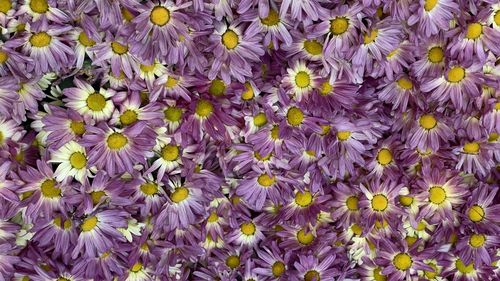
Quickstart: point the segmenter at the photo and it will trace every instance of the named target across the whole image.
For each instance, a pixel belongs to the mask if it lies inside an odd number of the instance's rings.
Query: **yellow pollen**
[[[296,235],[298,242],[303,245],[309,245],[313,242],[315,238],[311,231],[310,233],[309,231],[307,234],[304,229],[302,229],[298,231]]]
[[[81,169],[85,167],[87,163],[87,160],[85,156],[82,152],[75,152],[73,153],[72,153],[69,159],[71,166],[76,169]]]
[[[477,205],[474,205],[469,209],[468,216],[471,221],[475,223],[480,222],[485,218],[485,212],[483,208],[479,205],[475,204]]]
[[[399,202],[404,206],[406,207],[410,206],[413,202],[413,197],[409,196],[400,196],[399,198]]]
[[[280,261],[276,261],[272,266],[271,270],[274,277],[280,277],[285,271],[285,265],[284,263]]]
[[[107,195],[106,194],[104,191],[100,190],[96,191],[94,191],[90,192],[90,196],[94,205],[98,204],[103,196]]]
[[[255,225],[251,222],[245,222],[247,223],[242,223],[240,227],[240,230],[244,235],[251,236],[255,234],[256,229]]]
[[[336,18],[330,21],[330,31],[335,35],[340,35],[346,32],[349,26],[349,22],[347,18],[343,17],[336,17]]]
[[[270,9],[268,15],[266,18],[262,18],[261,21],[262,24],[267,26],[271,26],[278,25],[280,22],[280,20],[278,12],[276,10]]]
[[[167,79],[166,84],[165,82],[165,87],[169,89],[173,88],[178,84],[178,80],[174,78],[171,76],[170,75]]]
[[[101,94],[96,92],[91,94],[90,94],[86,100],[87,107],[91,110],[97,112],[101,111],[105,108],[106,104],[106,100],[104,96]]]
[[[467,265],[466,266],[463,262],[460,258],[456,260],[455,265],[458,271],[463,274],[468,274],[474,271],[474,265],[471,261],[471,263]]]
[[[488,141],[490,142],[494,142],[498,141],[500,135],[498,133],[494,132],[493,132],[489,134]]]
[[[255,158],[260,161],[267,161],[271,158],[272,154],[271,153],[263,157],[264,156],[261,156],[259,152],[255,152],[254,155]]]
[[[409,236],[405,237],[405,240],[409,246],[413,245],[417,240],[417,237],[412,236]]]
[[[88,37],[86,33],[82,31],[79,35],[78,40],[80,43],[81,44],[86,47],[90,47],[94,46],[96,42]]]
[[[475,142],[468,142],[470,143],[466,143],[463,147],[463,151],[468,154],[478,154],[480,147],[479,143]]]
[[[359,210],[358,205],[359,200],[358,197],[354,196],[351,196],[347,198],[346,203],[347,208],[351,211],[355,211]]]
[[[319,55],[321,54],[323,49],[323,45],[319,42],[316,40],[305,40],[303,44],[304,44],[304,48],[309,54],[314,56]]]
[[[42,183],[40,187],[42,195],[47,198],[57,198],[61,196],[61,189],[58,188],[54,185],[56,185],[56,181],[53,179],[47,179]]]
[[[232,30],[228,29],[222,36],[222,43],[227,49],[231,50],[237,47],[237,46],[239,42],[239,38],[237,34]]]
[[[109,148],[113,150],[117,150],[121,149],[127,145],[128,144],[128,140],[127,137],[120,133],[116,133],[116,132],[108,136],[107,140],[107,144]]]
[[[295,198],[295,203],[300,206],[303,207],[307,207],[312,203],[313,199],[313,198],[312,194],[308,191],[306,191],[303,193],[299,191],[299,192],[296,193]]]
[[[254,95],[254,91],[253,88],[249,82],[245,82],[244,87],[245,85],[246,90],[242,93],[241,98],[246,101],[253,99]]]
[[[165,119],[171,122],[177,122],[181,120],[183,114],[182,109],[174,106],[169,106],[171,107],[167,107],[164,111],[164,115]]]
[[[308,156],[312,157],[316,157],[316,152],[313,150],[306,150],[305,152]]]
[[[333,89],[333,86],[328,82],[323,82],[321,85],[320,90],[320,94],[324,96],[325,96],[331,93]]]
[[[306,272],[304,276],[304,281],[320,281],[320,275],[318,271],[314,270],[310,270]]]
[[[442,48],[438,46],[436,46],[429,49],[428,54],[428,60],[432,63],[439,63],[443,61],[444,56],[444,52]]]
[[[397,80],[397,82],[398,86],[403,89],[405,90],[409,90],[413,88],[413,84],[412,83],[408,78],[404,77],[403,77]]]
[[[201,99],[203,100],[199,100],[196,106],[195,111],[196,114],[201,117],[206,117],[210,116],[213,112],[214,109],[213,106],[210,101]]]
[[[270,135],[273,140],[278,140],[279,138],[279,127],[276,125],[274,125],[270,132]]]
[[[226,260],[226,264],[230,269],[234,269],[238,267],[239,267],[240,263],[240,257],[235,255],[230,255]]]
[[[310,76],[307,72],[303,71],[299,71],[296,75],[295,77],[295,81],[296,85],[300,88],[305,88],[309,86],[311,82]]]
[[[420,221],[417,226],[416,228],[413,228],[418,231],[422,231],[425,230],[426,226],[426,223],[422,221]]]
[[[132,21],[134,19],[134,15],[127,9],[126,8],[122,8],[121,11],[122,17],[128,22]]]
[[[329,125],[322,125],[321,128],[322,130],[321,135],[325,135],[329,133],[331,129],[331,126]]]
[[[118,42],[114,41],[111,44],[112,51],[116,54],[121,55],[122,55],[128,52],[128,45],[124,45]]]
[[[382,221],[378,220],[375,220],[375,224],[374,222],[376,228],[379,229],[380,229],[384,228],[388,226],[388,222],[384,219]]]
[[[134,123],[138,120],[138,114],[133,110],[126,110],[120,117],[120,121],[123,125],[127,126]]]
[[[264,187],[268,187],[274,184],[276,181],[275,176],[271,177],[265,173],[258,177],[257,181],[260,185]]]
[[[49,4],[48,6],[47,0],[31,0],[30,5],[29,5],[31,9],[33,12],[41,14],[47,12],[49,9]]]
[[[433,271],[424,271],[424,275],[429,279],[431,280],[435,278],[439,273],[438,269],[436,265],[437,264],[431,263],[426,264],[432,268],[433,268]]]
[[[378,30],[373,30],[368,33],[364,35],[364,44],[366,45],[371,43],[375,41],[377,37],[378,33]]]
[[[482,234],[472,234],[470,238],[469,237],[469,242],[470,246],[475,247],[473,248],[478,248],[483,246],[486,240],[486,236]]]
[[[174,161],[178,159],[179,155],[179,147],[174,145],[165,145],[161,150],[161,154],[162,158],[166,161]]]
[[[135,273],[139,272],[142,268],[143,266],[141,262],[137,262],[132,266],[131,271]]]
[[[154,24],[159,26],[163,26],[169,22],[170,18],[170,14],[169,10],[162,6],[157,6],[152,9],[150,16],[150,21]]]
[[[387,209],[389,203],[387,198],[385,195],[381,194],[377,194],[375,195],[374,195],[371,201],[371,205],[373,210],[381,212]]]
[[[494,21],[497,26],[500,26],[500,10],[496,11],[496,12],[494,16]]]
[[[219,217],[215,211],[212,211],[207,219],[207,222],[212,223],[217,222],[219,218]]]
[[[155,67],[155,63],[152,63],[154,64],[148,65],[140,64],[140,68],[142,72],[148,73],[154,71]]]
[[[259,113],[253,117],[253,122],[255,126],[260,127],[268,123],[265,113],[261,112],[262,113]]]
[[[0,51],[0,64],[2,64],[6,62],[9,57],[9,55],[5,52],[1,50]]]
[[[387,279],[387,277],[386,276],[381,274],[381,270],[382,271],[380,267],[378,267],[373,270],[373,277],[374,281],[386,281]]]
[[[361,226],[355,223],[351,225],[351,230],[355,235],[360,236],[362,234],[362,230]]]
[[[466,34],[466,38],[469,39],[473,40],[478,38],[482,35],[483,31],[483,26],[479,23],[472,23],[468,25]]]
[[[170,195],[170,199],[175,203],[179,203],[185,200],[189,195],[189,191],[187,188],[183,187],[179,187]]]
[[[434,186],[430,188],[428,192],[429,193],[429,197],[428,198],[431,203],[438,205],[442,203],[446,200],[447,196],[446,191],[440,186]]]
[[[496,102],[498,103],[495,103],[494,109],[498,111],[499,109],[500,111],[500,102]]]
[[[439,0],[425,0],[424,5],[424,10],[428,12],[430,12],[437,4]]]
[[[337,139],[341,141],[345,141],[350,138],[351,134],[351,132],[349,131],[340,131],[338,132],[337,133]]]
[[[380,149],[377,155],[377,160],[380,165],[387,165],[392,162],[393,158],[392,154],[390,150],[386,148],[382,148],[384,149]]]
[[[214,79],[216,80],[212,80],[208,91],[209,91],[209,93],[215,96],[220,96],[224,94],[226,89],[226,85],[225,84],[222,80],[218,79]]]
[[[437,120],[436,119],[433,115],[427,114],[423,115],[419,118],[419,123],[422,128],[429,130],[435,128],[437,124]]]
[[[457,83],[464,79],[465,75],[465,69],[459,66],[456,66],[449,70],[447,75],[448,77],[448,81],[453,83]]]
[[[11,4],[10,0],[0,0],[0,13],[8,14],[6,13],[12,8],[12,4]]]
[[[86,218],[81,225],[81,229],[83,232],[87,232],[90,231],[95,228],[98,222],[98,220],[96,216],[92,216],[87,218]]]
[[[157,193],[158,192],[158,188],[157,184],[150,182],[146,183],[144,183],[140,185],[140,190],[145,194],[151,196]]]
[[[393,263],[396,268],[402,271],[404,271],[410,268],[411,267],[413,262],[410,256],[406,253],[398,253],[393,259]]]
[[[295,107],[290,107],[287,113],[287,120],[290,125],[294,126],[298,126],[303,123],[302,122],[304,118],[304,114],[303,113],[299,108]]]
[[[40,48],[48,46],[51,42],[52,38],[48,33],[44,32],[38,32],[40,33],[33,34],[30,38],[29,40],[32,46]]]

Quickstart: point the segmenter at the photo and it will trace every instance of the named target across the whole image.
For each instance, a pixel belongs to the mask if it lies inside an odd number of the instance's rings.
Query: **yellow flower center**
[[[144,183],[140,185],[140,190],[145,194],[151,196],[157,193],[158,191],[158,187],[155,183],[149,182],[148,183]]]
[[[488,141],[490,142],[494,142],[498,141],[498,140],[500,136],[498,133],[494,132],[493,132],[489,134]]]
[[[270,132],[270,135],[273,140],[278,140],[279,138],[279,128],[276,124],[275,127],[274,125]]]
[[[429,279],[431,280],[433,279],[439,274],[438,269],[436,264],[432,263],[427,263],[427,265],[434,269],[432,270],[434,271],[424,271],[424,275]]]
[[[364,44],[366,45],[371,43],[374,42],[377,37],[378,33],[378,30],[373,30],[366,34],[364,34]]]
[[[69,159],[69,161],[72,167],[76,169],[81,169],[85,167],[87,162],[87,160],[85,156],[82,152],[76,152],[72,153]]]
[[[174,106],[169,106],[171,107],[167,107],[164,111],[164,115],[165,119],[171,122],[177,122],[181,119],[183,114],[182,109]]]
[[[500,102],[496,102],[498,103],[495,103],[494,109],[496,110],[500,110]]]
[[[434,186],[430,188],[428,192],[429,193],[429,197],[428,198],[431,203],[438,205],[442,203],[446,200],[447,196],[446,191],[440,186]]]
[[[245,222],[247,223],[242,223],[240,227],[241,232],[245,235],[250,236],[254,235],[256,230],[256,229],[255,225],[251,222]]]
[[[323,82],[321,85],[320,90],[320,94],[324,96],[325,96],[331,93],[333,89],[333,86],[328,82]]]
[[[463,147],[463,151],[468,154],[478,154],[480,147],[479,143],[475,142],[468,142],[470,143],[466,143]]]
[[[355,223],[351,225],[351,230],[355,235],[360,236],[362,234],[362,230],[361,226]]]
[[[218,79],[216,79],[211,81],[211,84],[208,91],[209,91],[209,93],[215,96],[220,96],[224,94],[226,89],[226,85],[225,84],[222,80]]]
[[[10,0],[0,0],[0,12],[5,14],[12,8],[12,4],[11,4]]]
[[[98,191],[94,191],[90,192],[90,194],[93,204],[95,205],[99,203],[102,197],[106,195],[106,193],[104,191],[100,190]]]
[[[217,222],[219,218],[219,217],[215,211],[212,211],[208,218],[207,217],[207,222],[212,223]]]
[[[51,42],[52,38],[48,33],[44,32],[38,32],[40,33],[33,34],[30,38],[29,40],[32,46],[37,47],[39,48],[48,46]]]
[[[477,205],[474,205],[469,209],[468,216],[471,221],[477,223],[477,222],[481,222],[485,217],[485,213],[484,209],[480,206],[476,204]]]
[[[253,117],[253,122],[255,126],[260,127],[266,124],[267,124],[267,118],[265,114],[266,113],[260,112],[262,113],[259,113]]]
[[[381,274],[381,270],[382,271],[380,267],[378,267],[373,270],[373,277],[375,281],[386,281],[387,279],[387,277],[386,276]]]
[[[163,147],[161,151],[162,158],[166,161],[173,161],[179,158],[179,147],[174,145],[167,145]]]
[[[306,272],[304,276],[304,281],[320,281],[320,275],[318,271],[314,270],[310,270]]]
[[[260,161],[267,161],[271,158],[272,154],[271,153],[263,157],[264,156],[261,156],[259,152],[255,152],[254,155],[255,158]]]
[[[413,84],[412,83],[408,78],[404,77],[401,78],[397,80],[397,85],[401,88],[405,90],[411,90],[413,88]]]
[[[9,57],[7,53],[1,50],[0,51],[0,64],[2,64],[7,61],[8,57]]]
[[[392,154],[390,150],[386,148],[382,148],[384,149],[380,149],[377,155],[377,160],[380,165],[387,165],[392,162],[393,158]]]
[[[81,229],[83,232],[87,232],[90,231],[95,228],[98,222],[98,220],[96,216],[92,216],[87,218],[86,218],[81,225]]]
[[[272,177],[271,177],[265,173],[258,177],[257,181],[260,185],[264,187],[268,187],[274,184],[276,180],[274,176]]]
[[[313,198],[312,194],[308,191],[306,191],[303,193],[299,191],[299,192],[296,193],[295,198],[295,203],[300,206],[303,207],[307,207],[312,203],[313,199]]]
[[[146,72],[144,73],[148,73],[154,71],[156,65],[155,64],[156,63],[154,63],[150,65],[146,65],[142,64],[140,66],[141,71]]]
[[[330,31],[335,35],[340,35],[346,32],[349,26],[349,22],[347,18],[343,17],[336,17],[336,18],[330,21]]]
[[[413,262],[410,256],[406,253],[398,253],[393,259],[393,263],[396,268],[402,271],[404,271],[410,268],[411,267]]]
[[[0,144],[2,144],[4,139],[3,133],[0,131]]]
[[[239,38],[237,34],[232,30],[228,29],[222,36],[222,43],[227,49],[231,50],[237,47],[237,46],[239,42]]]
[[[171,89],[178,85],[178,79],[173,78],[175,77],[169,76],[166,81],[165,86],[167,89]]]
[[[424,114],[426,115],[422,115],[419,119],[419,123],[422,128],[429,130],[435,128],[437,124],[437,121],[434,116],[429,114]]]
[[[272,266],[272,273],[274,277],[280,277],[285,271],[285,265],[284,263],[280,261],[276,261]]]
[[[299,71],[296,75],[295,77],[295,81],[296,85],[300,88],[305,88],[309,86],[311,81],[310,76],[307,72],[303,71]]]
[[[424,5],[424,10],[428,12],[430,12],[437,4],[439,0],[425,0]]]
[[[382,194],[378,194],[374,195],[371,201],[371,205],[373,210],[381,212],[382,211],[386,210],[388,206],[388,200],[386,196]]]
[[[87,107],[91,110],[97,112],[101,111],[105,108],[106,104],[106,100],[104,96],[101,94],[96,92],[91,94],[90,94],[86,100]]]
[[[111,44],[112,51],[116,54],[121,55],[122,55],[128,52],[128,46],[115,41],[114,40]]]
[[[42,195],[47,198],[57,198],[61,196],[61,189],[58,188],[54,185],[56,185],[56,181],[53,179],[47,179],[42,183],[40,187]]]
[[[249,100],[253,99],[254,95],[254,91],[253,88],[249,82],[246,82],[244,85],[246,89],[242,94],[241,96],[242,100],[248,101]]]
[[[239,267],[240,263],[240,257],[235,255],[230,255],[226,260],[226,264],[230,269],[234,269],[238,267]]]
[[[472,234],[469,239],[469,243],[472,247],[477,248],[482,247],[484,244],[486,240],[486,236],[482,234]]]
[[[494,21],[496,25],[500,26],[500,10],[496,11],[496,12],[494,16]]]
[[[338,132],[337,133],[337,139],[341,141],[345,141],[350,138],[351,134],[351,132],[349,131],[340,131]]]
[[[265,18],[261,19],[261,22],[263,25],[270,26],[278,25],[280,22],[280,20],[278,12],[276,10],[270,9],[269,12],[268,16]]]
[[[120,121],[123,125],[127,126],[134,123],[138,120],[138,114],[133,110],[126,110],[120,117]]]
[[[304,48],[309,54],[314,56],[319,55],[321,54],[323,49],[323,45],[319,42],[316,40],[305,40],[303,44],[304,44]]]
[[[302,122],[304,118],[304,114],[303,113],[299,108],[295,107],[290,107],[287,113],[287,120],[290,125],[295,126],[299,126]]]
[[[426,223],[424,221],[420,221],[417,226],[416,228],[413,228],[418,231],[422,231],[425,230],[426,227]]]
[[[79,35],[78,40],[80,43],[81,44],[86,47],[90,47],[94,46],[96,42],[88,37],[86,33],[82,31]]]
[[[432,63],[439,63],[443,61],[444,56],[444,52],[442,48],[438,46],[436,46],[429,49],[428,54],[428,60]]]
[[[346,203],[347,208],[351,211],[355,211],[359,210],[358,207],[359,198],[355,196],[351,196],[347,198]]]
[[[447,75],[448,77],[448,81],[453,83],[457,83],[464,79],[465,75],[465,69],[459,66],[456,66],[449,70]]]
[[[29,5],[32,11],[36,13],[40,13],[41,14],[46,12],[49,10],[49,6],[47,2],[47,0],[31,0],[30,5]]]
[[[313,242],[315,238],[311,231],[310,233],[309,231],[307,234],[304,229],[302,229],[298,231],[296,236],[299,243],[303,245],[309,245]]]
[[[328,134],[330,132],[331,128],[331,126],[329,125],[322,125],[321,128],[322,130],[321,135],[323,135],[323,136]]]
[[[142,268],[143,266],[141,262],[138,262],[136,263],[132,266],[131,271],[135,273],[139,272]]]
[[[213,106],[210,101],[206,100],[199,100],[196,106],[195,111],[196,114],[201,117],[206,117],[210,116],[213,112],[214,109]]]
[[[456,260],[455,265],[458,271],[463,274],[468,274],[474,271],[474,265],[472,262],[467,265],[466,266],[460,258]]]
[[[110,149],[114,150],[118,150],[122,148],[126,145],[127,145],[128,141],[127,137],[120,133],[115,133],[117,132],[113,133],[107,138],[107,144]]]
[[[483,31],[483,26],[479,23],[472,23],[468,25],[466,34],[466,38],[469,39],[473,40],[478,38],[482,35]]]
[[[72,224],[71,220],[69,219],[64,220],[64,223],[61,216],[58,216],[54,218],[53,223],[58,227],[66,230],[71,228]]]
[[[126,8],[122,8],[121,11],[121,13],[124,19],[128,22],[132,21],[134,19],[134,15]]]
[[[157,6],[152,9],[150,16],[150,21],[154,24],[159,26],[163,26],[169,22],[170,18],[170,14],[169,10],[162,6]]]
[[[170,199],[175,203],[179,203],[185,200],[189,195],[189,191],[187,188],[183,187],[179,187],[170,195]]]
[[[413,202],[413,197],[409,196],[400,196],[399,198],[399,202],[404,206],[406,207],[410,206]]]

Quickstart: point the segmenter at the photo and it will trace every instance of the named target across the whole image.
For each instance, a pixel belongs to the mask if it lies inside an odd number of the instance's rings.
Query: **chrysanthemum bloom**
[[[276,242],[272,242],[272,244],[268,247],[264,247],[256,250],[257,254],[260,259],[256,259],[257,266],[261,266],[256,268],[255,267],[255,272],[262,275],[266,276],[270,278],[287,278],[289,275],[288,268],[291,252],[283,252],[283,250],[279,248]]]
[[[498,191],[498,188],[490,188],[484,184],[480,184],[479,187],[472,191],[472,195],[468,198],[464,214],[467,218],[466,223],[479,231],[483,229],[488,229],[491,231],[498,231],[498,223],[500,220],[499,209],[500,211],[500,204],[494,204],[494,198]]]
[[[126,217],[130,214],[124,211],[116,210],[111,209],[92,214],[88,214],[82,221],[79,227],[80,231],[77,243],[71,254],[73,258],[83,255],[90,257],[95,257],[97,253],[99,256],[108,250],[124,236],[116,229],[119,227],[127,227]]]
[[[291,25],[287,17],[282,17],[279,15],[277,10],[273,6],[268,12],[267,16],[262,17],[258,15],[257,11],[255,10],[247,14],[242,15],[241,20],[248,21],[252,21],[248,28],[248,32],[252,33],[256,30],[264,35],[263,41],[263,45],[275,49],[280,49],[280,41],[287,45],[291,45],[293,41],[288,29]]]
[[[307,39],[305,34],[296,30],[292,30],[290,31],[293,41],[290,45],[284,45],[279,48],[282,49],[286,52],[288,58],[289,57],[298,60],[317,61],[321,61],[323,57],[324,40],[321,38]]]
[[[451,254],[447,259],[444,264],[442,274],[440,275],[448,278],[452,278],[452,280],[462,280],[471,281],[482,280],[486,280],[493,276],[492,268],[491,265],[485,266],[475,266],[473,262],[469,263],[466,263],[455,254]]]
[[[319,76],[302,61],[297,61],[292,64],[290,68],[287,69],[288,75],[284,78],[282,82],[283,86],[287,88],[287,92],[291,93],[294,99],[299,102],[303,99],[308,97],[308,95],[313,89],[317,87],[318,83]]]
[[[0,43],[0,75],[4,76],[8,76],[10,74],[18,77],[22,77],[26,78],[29,77],[29,73],[26,72],[26,68],[28,63],[32,63],[31,59],[26,56],[18,51],[16,50],[24,44],[23,38],[11,39],[4,42]]]
[[[164,116],[161,111],[161,104],[153,102],[149,102],[149,103],[143,106],[140,94],[137,91],[132,93],[127,93],[127,98],[120,102],[119,110],[115,109],[112,115],[110,122],[112,124],[119,124],[123,127],[129,126],[134,124],[139,121],[143,121],[148,122],[151,126],[155,126],[161,124]],[[117,93],[117,96],[122,94],[121,93]]]
[[[421,151],[426,151],[430,148],[435,151],[438,151],[443,142],[446,143],[447,141],[452,139],[454,134],[450,128],[446,123],[446,118],[442,116],[439,112],[434,113],[425,113],[418,116],[418,121],[414,121],[412,128],[408,134],[410,137],[407,143],[408,143],[411,148],[417,148]]]
[[[375,152],[373,156],[373,160],[368,163],[367,167],[370,172],[370,175],[375,175],[380,178],[383,175],[387,175],[391,177],[397,177],[399,168],[396,161],[399,151],[399,146],[401,146],[394,135],[383,141],[381,145]]]
[[[190,91],[186,88],[190,87],[193,82],[193,78],[186,75],[177,75],[170,73],[166,73],[155,79],[154,84],[152,95],[150,96],[150,100],[155,102],[158,98],[162,99],[167,98],[177,99],[182,98],[188,102],[191,102]]]
[[[314,193],[308,190],[297,190],[293,192],[296,194],[289,203],[283,207],[280,211],[282,214],[284,219],[291,222],[296,224],[303,225],[309,223],[313,225],[316,224],[319,213],[323,210],[328,210],[327,203],[330,198],[330,195],[322,195],[318,192]]]
[[[64,22],[68,20],[68,16],[60,9],[56,8],[58,2],[51,0],[27,0],[24,4],[20,6],[18,11],[17,11],[16,15],[29,14],[33,19],[33,21],[44,20],[49,20],[53,22],[60,23]]]
[[[148,153],[154,145],[155,137],[154,132],[147,127],[146,123],[142,122],[138,122],[123,129],[110,128],[107,124],[101,123],[95,127],[88,127],[87,131],[82,140],[81,145],[85,147],[87,151],[87,164],[90,168],[95,165],[99,170],[105,168],[110,175],[115,175],[115,173],[121,173],[125,171],[133,172],[133,165],[141,163],[145,164],[146,158],[151,153]]]
[[[158,170],[157,179],[162,180],[165,174],[172,175],[178,174],[181,172],[181,168],[184,148],[178,144],[172,143],[166,143],[160,142],[160,144],[157,144],[155,148],[155,152],[159,157],[151,165],[145,172],[145,174],[149,174],[154,171]]]
[[[416,13],[411,14],[407,21],[410,26],[417,24],[418,31],[428,37],[437,33],[441,30],[450,30],[449,22],[453,19],[453,15],[459,12],[459,5],[452,0],[420,0],[418,3],[416,2],[412,4],[412,8],[416,9]]]
[[[467,22],[465,26],[459,26],[452,34],[454,40],[450,43],[449,47],[451,56],[456,57],[461,61],[470,61],[475,57],[481,61],[485,61],[487,55],[486,51],[490,50],[497,55],[500,54],[500,49],[496,42],[500,41],[500,31],[492,28],[479,19],[474,18]]]
[[[499,149],[495,144],[489,143],[484,140],[475,140],[473,141],[466,141],[460,146],[454,149],[453,152],[458,155],[458,161],[456,165],[456,169],[460,169],[467,173],[476,173],[482,176],[486,176],[490,169],[495,165],[492,156],[492,151]]]
[[[240,221],[239,228],[235,227],[232,232],[228,233],[227,237],[224,238],[229,243],[233,243],[242,246],[251,248],[254,247],[258,247],[258,243],[265,238],[263,233],[264,227],[260,225],[258,220],[242,219]]]
[[[57,150],[58,151],[53,152],[49,163],[59,163],[54,175],[58,181],[62,181],[69,177],[73,177],[80,182],[83,182],[86,178],[89,171],[87,167],[87,158],[86,153],[84,148],[76,142],[70,141]]]
[[[154,180],[152,176],[144,178],[140,178],[136,183],[130,185],[134,188],[134,192],[132,195],[132,201],[140,207],[140,212],[143,217],[149,214],[155,215],[160,212],[162,206],[165,202],[166,193],[163,187],[164,185],[160,180]]]
[[[381,272],[383,268],[376,264],[374,262],[371,258],[364,257],[362,258],[363,262],[360,267],[358,272],[359,272],[362,281],[383,280],[387,280],[387,276],[382,274]]]
[[[84,29],[78,28],[72,31],[71,34],[72,39],[76,42],[75,47],[76,67],[81,68],[83,65],[86,56],[90,57],[91,59],[94,58],[94,52],[90,51],[89,48],[93,47],[96,43],[87,33]]]
[[[414,101],[413,100],[418,90],[411,80],[413,79],[406,75],[400,75],[396,80],[389,82],[379,86],[382,90],[378,92],[379,98],[383,101],[390,103],[393,105],[392,109],[395,110],[406,111],[408,104],[413,105]]]
[[[331,84],[328,80],[320,80],[320,81],[310,98],[308,104],[311,107],[308,109],[318,115],[322,115],[326,117],[329,113],[342,108],[351,109],[355,101],[355,100],[359,86],[351,83],[346,80],[337,80]]]
[[[340,225],[346,227],[352,224],[351,223],[359,221],[360,211],[359,207],[360,193],[359,188],[355,185],[351,186],[347,186],[346,184],[339,182],[333,190],[333,198],[332,207],[336,209],[334,211],[331,215],[333,219],[338,221]]]
[[[481,119],[483,125],[490,130],[495,130],[500,133],[500,100],[495,100],[495,103],[491,103],[487,108],[490,110],[487,110],[486,114],[483,115]]]
[[[433,37],[424,43],[421,47],[416,50],[417,56],[417,61],[410,66],[412,72],[419,80],[427,76],[431,76],[435,77],[443,72],[445,65],[445,55],[446,47],[444,40],[438,36],[437,38]]]
[[[466,264],[473,263],[477,268],[484,264],[489,266],[492,262],[492,257],[489,251],[490,251],[500,244],[498,237],[497,236],[482,232],[478,233],[473,232],[466,235],[460,238],[456,245],[457,251],[462,261]]]
[[[86,257],[84,256],[78,259],[74,266],[72,271],[75,275],[80,276],[87,278],[100,278],[108,280],[113,278],[115,276],[123,276],[124,272],[124,267],[120,261],[121,255],[118,253],[111,251],[107,251],[96,257]]]
[[[6,147],[9,142],[11,141],[15,142],[19,141],[24,133],[21,129],[17,122],[13,120],[0,117],[0,148]]]
[[[35,234],[32,239],[38,242],[40,246],[44,246],[55,245],[54,252],[56,254],[63,257],[66,261],[69,257],[67,250],[76,245],[78,235],[74,226],[71,218],[61,214],[57,214],[52,219],[52,216],[47,219],[42,219],[36,222],[33,229]]]
[[[313,256],[309,256],[299,255],[299,260],[294,263],[294,267],[295,267],[297,271],[296,280],[334,280],[334,278],[338,273],[338,269],[332,268],[331,267],[335,259],[335,254],[331,255],[328,255],[320,261],[317,257]]]
[[[84,118],[75,111],[71,109],[65,110],[57,106],[48,105],[47,110],[47,114],[42,118],[43,130],[48,134],[46,142],[48,147],[54,149],[58,149],[69,141],[73,140],[78,141],[85,132],[85,123],[90,121],[90,117]]]
[[[88,83],[79,79],[75,79],[74,82],[76,86],[75,88],[68,88],[63,90],[64,94],[67,98],[64,100],[67,106],[84,116],[89,116],[96,121],[100,121],[108,119],[112,114],[114,107],[113,101],[109,98],[113,97],[114,93],[112,90],[107,90],[101,87],[98,92]]]
[[[236,78],[240,83],[244,83],[246,78],[252,77],[250,62],[260,61],[259,57],[264,55],[264,51],[258,41],[262,38],[257,30],[248,30],[243,31],[243,25],[227,25],[219,23],[215,25],[215,33],[209,37],[210,45],[207,51],[212,51],[214,54],[214,60],[208,74],[208,79],[213,80],[219,73],[222,80],[229,84],[231,77]]]

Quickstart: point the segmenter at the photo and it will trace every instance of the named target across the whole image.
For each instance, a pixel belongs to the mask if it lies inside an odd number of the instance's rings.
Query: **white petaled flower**
[[[73,177],[81,183],[88,173],[87,158],[85,148],[80,145],[74,141],[70,141],[53,153],[51,158],[50,163],[59,163],[59,165],[54,173],[57,181],[62,181],[68,177]]]

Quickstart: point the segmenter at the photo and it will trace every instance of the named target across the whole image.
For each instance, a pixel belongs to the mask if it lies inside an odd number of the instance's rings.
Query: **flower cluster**
[[[497,195],[500,178],[500,4],[497,0],[373,0],[351,1],[298,0],[67,0],[0,0],[0,280],[293,280],[313,281],[338,280],[500,280],[500,201]]]

